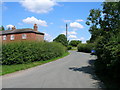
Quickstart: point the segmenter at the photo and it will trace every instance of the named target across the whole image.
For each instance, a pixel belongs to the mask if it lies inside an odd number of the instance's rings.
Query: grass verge
[[[0,75],[3,75],[11,73],[18,71],[27,69],[33,67],[44,64],[49,62],[54,61],[58,59],[62,58],[70,54],[69,52],[66,52],[64,55],[56,58],[44,61],[38,61],[25,64],[9,65],[2,65],[2,68],[0,68],[1,69],[0,72],[1,70]]]

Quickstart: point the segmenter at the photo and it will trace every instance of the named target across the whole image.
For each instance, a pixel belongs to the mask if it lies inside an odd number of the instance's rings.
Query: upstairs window
[[[14,40],[15,36],[14,38],[14,35],[11,35],[10,40]]]
[[[5,34],[3,37],[3,40],[6,40],[7,36]]]
[[[22,39],[26,39],[26,34],[22,34]]]

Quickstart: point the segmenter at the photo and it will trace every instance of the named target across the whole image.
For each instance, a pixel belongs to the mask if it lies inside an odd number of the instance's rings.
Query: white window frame
[[[6,40],[7,38],[7,36],[5,35],[3,35],[3,40]]]
[[[14,40],[15,38],[14,34],[13,36],[12,34],[10,37],[10,40]]]
[[[27,37],[27,35],[26,34],[22,34],[22,39],[26,39]]]

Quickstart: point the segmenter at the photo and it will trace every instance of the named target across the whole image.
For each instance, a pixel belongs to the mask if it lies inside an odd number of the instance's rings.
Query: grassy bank
[[[70,52],[66,52],[66,53],[59,57],[52,59],[44,61],[40,61],[32,62],[24,64],[10,65],[2,65],[2,70],[0,70],[1,71],[3,72],[0,72],[0,75],[3,75],[11,73],[18,71],[27,69],[33,67],[44,64],[49,62],[54,61],[58,59],[62,58],[70,54],[68,53]]]

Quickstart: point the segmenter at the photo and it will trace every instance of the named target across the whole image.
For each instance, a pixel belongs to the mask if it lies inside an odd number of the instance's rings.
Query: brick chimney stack
[[[38,31],[38,27],[37,24],[34,24],[34,31]]]
[[[12,30],[15,30],[17,28],[14,26],[13,25]]]

